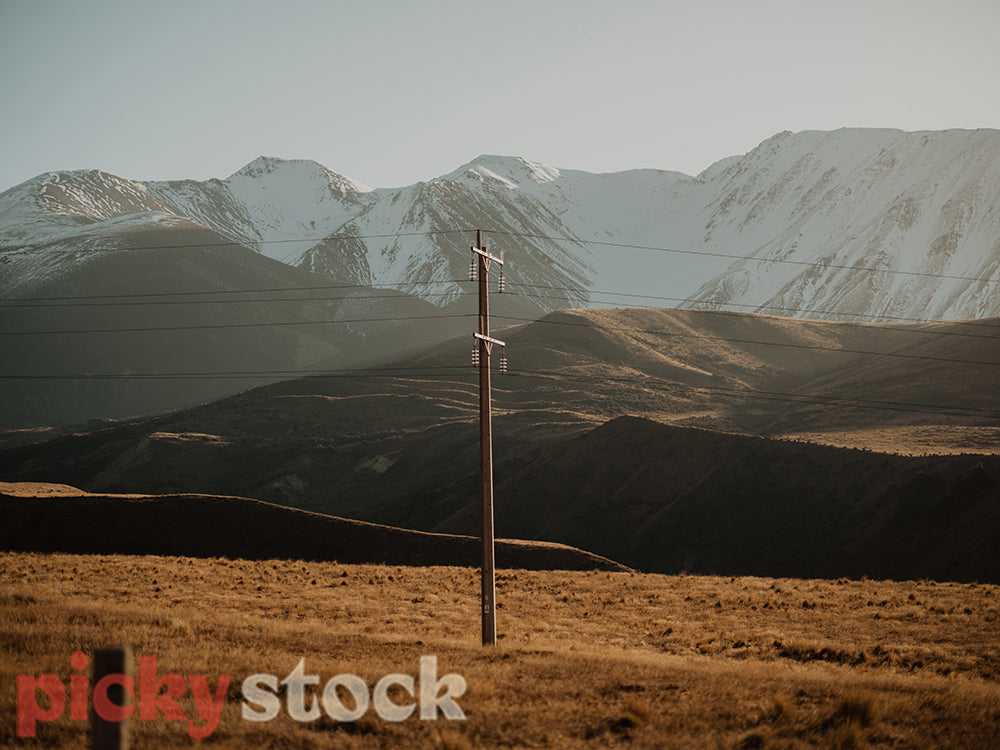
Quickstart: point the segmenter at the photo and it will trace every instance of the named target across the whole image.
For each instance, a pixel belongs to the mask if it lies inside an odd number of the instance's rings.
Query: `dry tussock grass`
[[[0,745],[75,748],[85,746],[85,725],[65,718],[39,726],[37,742],[15,738],[15,675],[53,672],[68,682],[70,653],[122,642],[137,655],[158,655],[160,673],[207,674],[212,685],[220,673],[233,676],[221,722],[206,744],[213,747],[337,748],[610,747],[742,748],[873,747],[882,748],[991,747],[1000,729],[1000,588],[932,582],[839,581],[593,573],[502,571],[498,577],[500,647],[492,651],[479,646],[477,572],[459,568],[408,568],[277,561],[1,553],[0,569]],[[372,711],[351,725],[324,719],[300,725],[284,716],[260,725],[240,719],[240,683],[249,673],[268,672],[284,678],[304,656],[307,670],[325,680],[339,673],[356,673],[370,685],[389,672],[417,673],[419,655],[437,654],[440,674],[457,671],[469,684],[460,704],[468,721],[383,721]],[[192,743],[183,724],[161,720],[132,722],[134,748],[189,747]]]

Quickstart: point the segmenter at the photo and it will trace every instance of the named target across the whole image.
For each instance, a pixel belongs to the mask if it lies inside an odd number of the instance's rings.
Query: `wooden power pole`
[[[491,264],[503,265],[503,259],[489,253],[483,244],[481,230],[476,231],[476,245],[472,247],[474,269],[478,258],[479,304],[479,331],[474,333],[475,347],[473,357],[479,366],[481,474],[481,527],[482,561],[481,568],[482,644],[486,646],[496,646],[496,611],[495,560],[493,497],[490,357],[494,345],[505,346],[504,342],[491,337],[489,324],[488,275]]]

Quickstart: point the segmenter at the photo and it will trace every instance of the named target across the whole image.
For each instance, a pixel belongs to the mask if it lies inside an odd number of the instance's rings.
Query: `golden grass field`
[[[87,724],[67,717],[40,724],[34,741],[15,737],[15,676],[54,673],[69,684],[71,652],[116,644],[129,645],[134,656],[157,655],[159,673],[206,674],[213,689],[220,674],[233,676],[220,724],[203,745],[222,748],[600,748],[612,746],[659,748],[992,748],[1000,739],[1000,587],[973,584],[648,575],[630,573],[499,571],[498,648],[480,646],[477,570],[447,567],[413,568],[304,562],[18,553],[0,553],[0,744],[7,747],[85,748]],[[284,713],[268,723],[242,720],[240,684],[246,676],[263,671],[284,678],[303,657],[307,671],[325,681],[338,673],[356,673],[371,687],[381,676],[398,671],[417,676],[420,655],[437,655],[439,675],[457,672],[468,684],[458,702],[468,719],[384,721],[371,710],[355,723],[294,722]],[[131,721],[133,748],[190,747],[185,722]],[[192,716],[190,692],[178,702]]]

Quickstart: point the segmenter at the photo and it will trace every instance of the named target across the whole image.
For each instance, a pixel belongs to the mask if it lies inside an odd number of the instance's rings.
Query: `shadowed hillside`
[[[620,418],[550,448],[525,466],[508,468],[498,486],[497,529],[502,535],[559,541],[585,547],[646,571],[813,577],[931,578],[939,580],[1000,581],[1000,457],[979,455],[905,457],[674,427],[636,418]],[[469,533],[477,521],[479,511],[472,502],[435,529]]]
[[[0,341],[6,353],[0,366],[0,429],[72,424],[94,418],[117,418],[191,406],[308,369],[328,369],[396,358],[442,338],[443,332],[431,324],[403,339],[380,336],[395,325],[437,310],[431,304],[398,292],[353,287],[271,260],[194,224],[159,228],[151,221],[149,226],[121,228],[84,248],[59,240],[34,253],[45,257],[46,274],[26,274],[32,283],[17,288],[20,254],[6,251],[0,275]],[[198,373],[218,373],[215,377],[192,377]]]
[[[442,565],[473,566],[480,560],[480,541],[471,537],[417,532],[301,511],[243,498],[193,495],[159,496],[121,496],[91,495],[63,486],[0,483],[0,550],[113,554],[146,554],[263,559],[289,559],[401,565]],[[496,552],[497,566],[503,568],[582,570],[628,570],[614,562],[564,545],[498,540]]]

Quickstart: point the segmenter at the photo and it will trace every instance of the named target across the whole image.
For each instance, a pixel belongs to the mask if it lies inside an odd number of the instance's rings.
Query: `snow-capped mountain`
[[[647,303],[663,306],[714,306],[810,317],[858,318],[909,317],[925,319],[978,317],[1000,314],[1000,130],[907,132],[893,130],[845,129],[778,134],[744,156],[724,159],[696,177],[651,169],[601,175],[551,167],[521,158],[484,155],[443,176],[401,188],[374,189],[310,161],[260,157],[224,180],[139,183],[97,171],[50,173],[0,194],[0,244],[7,268],[0,281],[8,291],[23,287],[23,274],[38,276],[37,263],[9,263],[36,255],[35,249],[53,241],[87,243],[122,234],[126,225],[170,227],[200,226],[271,258],[338,282],[394,287],[443,306],[462,294],[474,228],[485,229],[489,246],[510,258],[504,269],[512,290],[541,310],[577,305]]]
[[[323,238],[334,232],[372,202],[371,188],[334,172],[313,161],[259,157],[225,180],[152,182],[148,186],[150,191],[177,213],[187,216],[263,254],[291,265],[299,265],[305,252]]]
[[[909,132],[893,130],[844,129],[832,132],[780,133],[744,156],[723,159],[697,177],[648,169],[601,175],[550,168],[523,160],[483,157],[448,177],[495,191],[524,192],[551,208],[574,236],[586,241],[584,256],[593,273],[586,285],[593,302],[643,304],[645,294],[653,305],[715,307],[802,317],[845,319],[954,319],[996,316],[1000,308],[1000,130]],[[599,294],[604,291],[631,292],[636,298]]]

